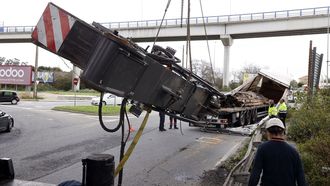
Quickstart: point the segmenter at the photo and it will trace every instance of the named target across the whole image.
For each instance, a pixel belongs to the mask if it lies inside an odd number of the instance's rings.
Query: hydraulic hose
[[[106,127],[103,121],[102,114],[103,98],[104,93],[102,92],[100,96],[100,100],[99,104],[98,109],[99,122],[101,126],[105,131],[113,133],[114,132],[118,131],[122,124],[122,122],[119,122],[117,126],[115,128],[111,129]],[[121,110],[125,109],[122,107],[126,107],[127,99],[123,99],[122,103],[121,104]]]

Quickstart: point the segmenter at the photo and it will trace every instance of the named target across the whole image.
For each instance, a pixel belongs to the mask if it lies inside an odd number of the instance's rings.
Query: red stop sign
[[[73,84],[76,85],[78,84],[79,79],[77,78],[73,78]]]

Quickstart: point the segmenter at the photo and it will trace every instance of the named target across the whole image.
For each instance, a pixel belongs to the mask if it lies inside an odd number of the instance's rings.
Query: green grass
[[[98,106],[57,106],[53,108],[52,109],[52,110],[69,112],[80,113],[94,115],[98,115]],[[103,112],[101,113],[104,115],[118,115],[120,112],[120,106],[103,106],[102,109]]]
[[[99,92],[92,90],[80,90],[82,91],[78,91],[77,90],[76,95],[84,95],[99,96],[100,94]],[[72,95],[76,94],[72,91],[44,91],[46,92],[54,94],[65,95]]]

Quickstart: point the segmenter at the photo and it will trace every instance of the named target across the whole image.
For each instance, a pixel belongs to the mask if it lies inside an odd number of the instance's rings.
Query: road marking
[[[202,138],[198,138],[196,141],[203,143],[214,144],[219,144],[222,140],[218,138],[204,137],[200,137]]]

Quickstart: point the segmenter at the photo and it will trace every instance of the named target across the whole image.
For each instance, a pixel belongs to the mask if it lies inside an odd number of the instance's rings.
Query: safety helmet
[[[273,118],[269,119],[266,123],[266,129],[270,128],[271,127],[276,126],[280,128],[285,129],[283,122],[279,119],[277,118]]]

